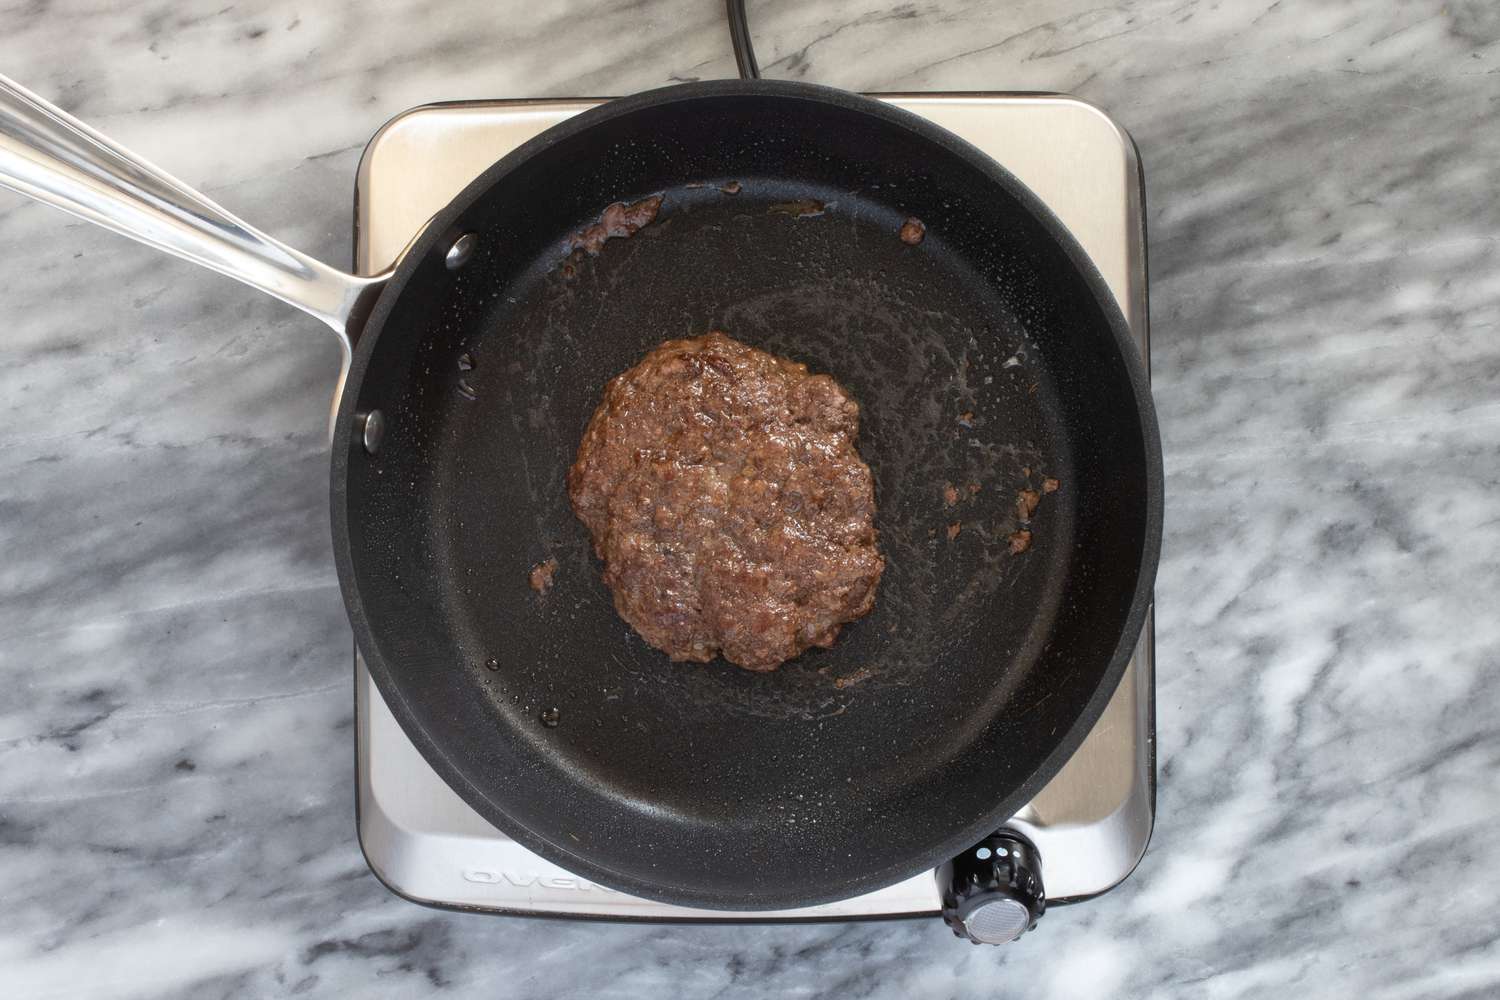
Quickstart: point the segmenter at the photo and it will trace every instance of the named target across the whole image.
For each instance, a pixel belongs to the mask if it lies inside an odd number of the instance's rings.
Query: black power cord
[[[731,38],[739,74],[742,79],[759,79],[760,73],[754,53],[746,16],[744,0],[726,0],[726,4]]]

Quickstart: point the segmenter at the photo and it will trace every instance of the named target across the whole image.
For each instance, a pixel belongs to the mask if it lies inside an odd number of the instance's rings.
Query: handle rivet
[[[463,267],[470,259],[477,241],[476,235],[472,233],[464,233],[450,247],[445,256],[446,267],[451,271],[455,271]]]
[[[356,415],[356,428],[360,434],[365,451],[372,456],[379,452],[385,432],[385,421],[381,411],[376,409],[365,413]]]

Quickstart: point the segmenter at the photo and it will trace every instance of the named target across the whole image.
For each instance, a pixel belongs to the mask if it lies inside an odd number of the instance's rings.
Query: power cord
[[[741,79],[760,79],[760,72],[754,53],[747,20],[744,0],[726,0],[727,12],[732,43],[738,69]]]

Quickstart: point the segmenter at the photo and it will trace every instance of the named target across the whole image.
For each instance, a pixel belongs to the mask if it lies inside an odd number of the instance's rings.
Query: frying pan
[[[814,86],[753,80],[687,84],[613,101],[560,124],[497,162],[428,223],[389,275],[352,278],[282,246],[11,82],[0,86],[0,183],[261,288],[328,323],[347,345],[333,425],[331,514],[338,573],[357,643],[395,718],[438,773],[487,820],[538,854],[603,885],[671,903],[714,908],[789,908],[846,898],[938,865],[998,827],[1057,771],[1096,721],[1124,670],[1145,618],[1158,555],[1162,490],[1159,442],[1145,377],[1116,304],[1083,252],[1028,190],[986,156],[934,125],[868,98]],[[565,492],[564,475],[604,383],[661,340],[716,329],[835,376],[863,405],[859,448],[875,474],[880,544],[888,562],[872,615],[847,627],[832,649],[812,651],[771,674],[668,661],[619,620]],[[612,202],[663,195],[657,221],[589,258],[566,259],[568,240]],[[1013,554],[1017,492],[1057,479],[1030,520],[1030,549]],[[527,585],[531,566],[556,558],[556,587],[540,596]],[[910,247],[896,233],[908,216],[926,223],[926,240]]]

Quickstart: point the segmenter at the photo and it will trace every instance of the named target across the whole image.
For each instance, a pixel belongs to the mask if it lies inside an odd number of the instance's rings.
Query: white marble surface
[[[1148,176],[1155,384],[1169,473],[1166,542],[1158,590],[1160,813],[1152,848],[1131,881],[1090,905],[1056,910],[1017,947],[962,947],[937,921],[773,927],[599,925],[441,914],[392,898],[367,872],[354,839],[349,644],[326,536],[324,417],[336,351],[314,322],[252,292],[5,194],[0,203],[0,996],[13,997],[514,996],[1153,997],[1480,997],[1500,991],[1500,777],[1500,8],[1490,0],[1218,0],[1019,0],[997,3],[751,2],[751,18],[766,73],[862,89],[1042,89],[1074,92],[1106,106],[1140,142]],[[645,4],[96,2],[40,0],[0,6],[0,67],[282,237],[336,263],[348,259],[352,178],[360,147],[384,119],[415,103],[458,98],[619,93],[734,70],[717,0]]]

